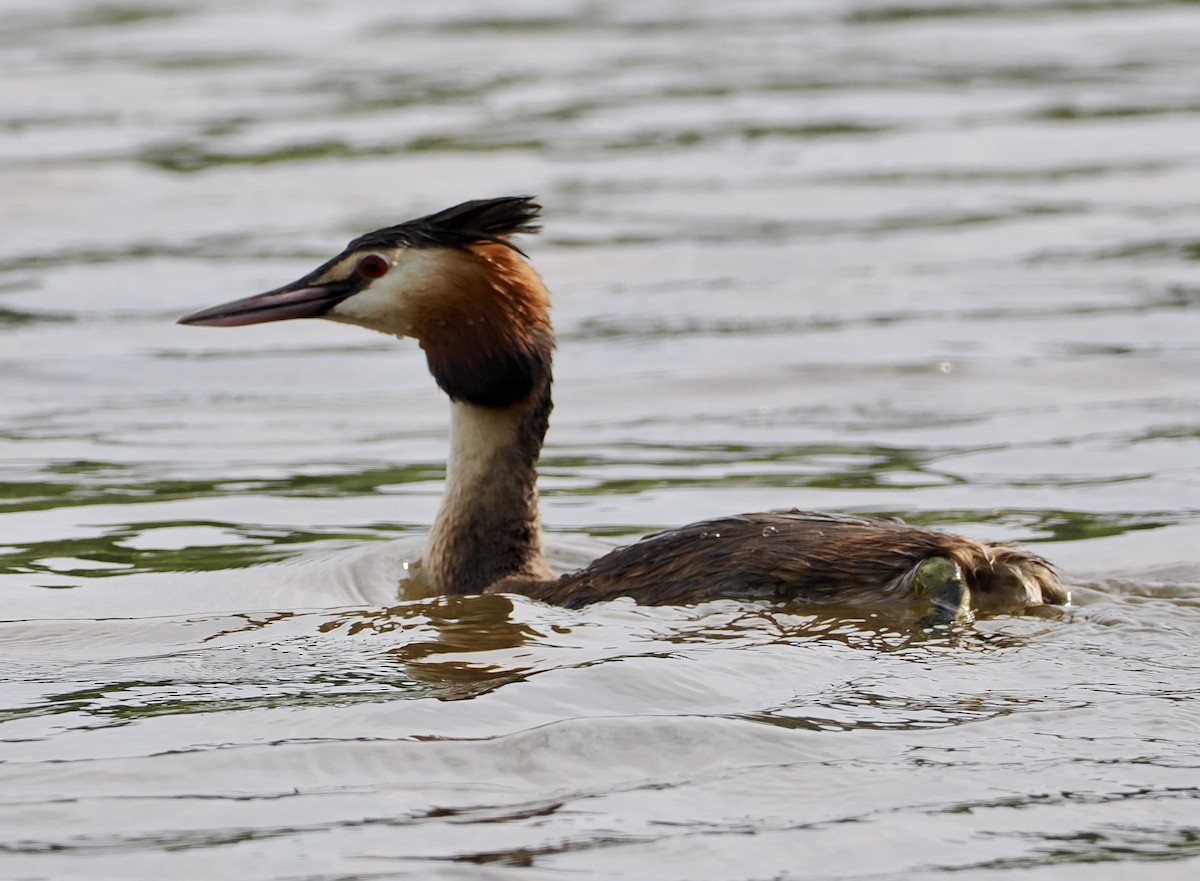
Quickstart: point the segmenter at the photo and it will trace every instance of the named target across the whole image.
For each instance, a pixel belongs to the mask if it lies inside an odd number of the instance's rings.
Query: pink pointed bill
[[[311,286],[289,287],[240,299],[194,312],[178,320],[178,324],[228,327],[249,325],[297,318],[320,317],[349,294],[343,286]]]

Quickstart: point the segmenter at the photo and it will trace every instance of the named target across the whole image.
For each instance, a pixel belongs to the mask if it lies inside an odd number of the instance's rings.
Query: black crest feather
[[[351,241],[347,247],[350,251],[380,247],[441,247],[464,248],[476,242],[487,241],[506,245],[520,251],[505,237],[520,233],[537,233],[541,228],[533,222],[538,218],[542,207],[530,196],[513,196],[469,201],[404,223],[367,233]]]

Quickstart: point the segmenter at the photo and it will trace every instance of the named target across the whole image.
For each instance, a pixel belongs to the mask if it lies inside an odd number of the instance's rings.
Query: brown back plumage
[[[924,560],[946,556],[962,567],[974,607],[982,611],[1016,611],[1043,603],[1064,604],[1068,596],[1050,563],[1016,546],[988,543],[890,520],[794,511],[740,515],[702,522],[655,535],[613,551],[583,569],[550,582],[511,581],[497,585],[497,589],[571,607],[627,596],[650,605],[688,603],[720,598],[788,600],[872,607],[911,605],[914,571]]]

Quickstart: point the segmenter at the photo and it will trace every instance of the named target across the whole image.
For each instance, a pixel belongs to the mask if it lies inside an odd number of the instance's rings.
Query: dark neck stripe
[[[536,333],[526,346],[509,345],[470,354],[455,346],[426,344],[425,348],[429,369],[439,387],[453,400],[488,408],[502,408],[518,403],[549,382],[551,377],[553,340],[546,333]]]

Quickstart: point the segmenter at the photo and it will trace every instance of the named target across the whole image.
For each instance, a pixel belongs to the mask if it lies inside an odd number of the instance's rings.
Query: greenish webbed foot
[[[928,604],[928,610],[921,618],[921,624],[958,623],[970,623],[974,618],[971,606],[971,594],[960,566],[948,557],[931,557],[918,565],[913,585],[914,594],[918,600]]]

